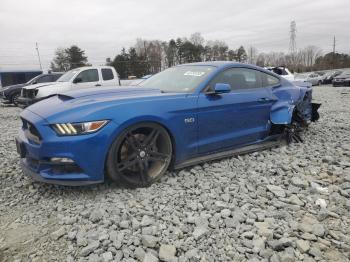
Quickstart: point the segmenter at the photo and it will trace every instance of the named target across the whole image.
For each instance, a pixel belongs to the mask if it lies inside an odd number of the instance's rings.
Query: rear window
[[[110,69],[105,69],[107,68],[103,69],[102,70],[102,74],[103,80],[112,80],[114,78],[113,71]]]

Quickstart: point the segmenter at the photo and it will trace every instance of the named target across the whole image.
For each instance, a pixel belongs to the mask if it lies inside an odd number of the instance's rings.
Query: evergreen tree
[[[58,48],[55,52],[55,56],[52,62],[51,63],[51,69],[54,71],[65,71],[79,67],[88,65],[87,62],[87,58],[85,55],[85,51],[81,49],[77,46],[76,45],[72,45],[71,47],[64,49],[62,48]]]
[[[51,66],[50,66],[53,71],[59,72],[63,72],[69,70],[70,68],[69,62],[67,54],[63,48],[57,48],[55,52],[55,56],[52,62],[51,61]]]
[[[242,46],[238,48],[237,53],[237,61],[243,63],[245,63],[247,60],[247,54],[243,46]]]
[[[87,64],[87,58],[85,55],[85,51],[81,49],[77,46],[76,45],[72,45],[72,46],[64,50],[67,56],[70,67],[70,69],[73,69],[79,67],[88,65]]]

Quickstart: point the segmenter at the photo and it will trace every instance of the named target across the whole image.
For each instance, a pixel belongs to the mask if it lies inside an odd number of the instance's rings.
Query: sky
[[[195,32],[200,32],[206,40],[219,40],[224,41],[233,49],[237,49],[241,45],[246,47],[253,46],[260,52],[280,51],[288,53],[290,24],[292,20],[296,20],[297,30],[296,36],[297,49],[310,45],[318,46],[325,53],[332,51],[333,37],[336,36],[336,51],[350,53],[350,0],[244,0],[178,0],[174,1],[160,0],[0,0],[0,68],[39,68],[35,45],[37,41],[43,66],[47,70],[57,47],[68,47],[74,44],[85,50],[89,62],[95,65],[104,64],[107,57],[113,58],[124,47],[128,48],[134,45],[137,38],[141,38],[149,40],[157,39],[167,41],[172,38],[183,37],[188,37]]]

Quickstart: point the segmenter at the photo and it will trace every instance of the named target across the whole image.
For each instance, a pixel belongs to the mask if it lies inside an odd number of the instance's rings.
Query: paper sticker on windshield
[[[189,76],[194,76],[199,77],[204,75],[205,73],[206,72],[192,71],[188,71],[184,73],[184,75]]]

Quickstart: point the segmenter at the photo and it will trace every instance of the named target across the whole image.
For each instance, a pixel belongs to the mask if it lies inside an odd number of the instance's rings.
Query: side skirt
[[[271,140],[271,138],[269,139],[259,143],[242,147],[212,154],[199,157],[193,158],[174,166],[174,169],[181,169],[185,167],[191,166],[204,162],[216,160],[228,157],[260,151],[271,148],[286,144],[284,140],[280,139],[275,140],[277,139]],[[273,136],[280,138],[279,134],[278,136]]]

